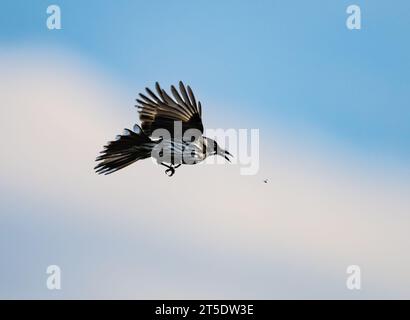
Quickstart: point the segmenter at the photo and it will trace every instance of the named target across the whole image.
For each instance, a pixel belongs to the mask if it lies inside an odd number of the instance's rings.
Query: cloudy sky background
[[[394,1],[388,7],[380,1],[360,1],[363,17],[363,30],[356,32],[345,29],[347,1],[260,1],[256,4],[246,1],[208,1],[147,4],[139,1],[60,1],[63,30],[51,31],[45,28],[47,1],[4,1],[0,15],[0,143],[1,151],[0,298],[410,298],[409,176],[410,137],[408,40],[410,5],[404,1]],[[138,120],[134,102],[137,92],[159,80],[165,87],[180,80],[190,84],[204,105],[204,123],[210,128],[258,128],[260,132],[260,169],[257,176],[239,176],[240,165],[205,165],[181,168],[171,180],[149,159],[105,178],[93,173],[94,159],[104,143]],[[346,266],[354,264],[362,268],[362,291],[353,292],[346,289]],[[50,291],[45,287],[47,265],[58,264],[62,270],[62,291]]]

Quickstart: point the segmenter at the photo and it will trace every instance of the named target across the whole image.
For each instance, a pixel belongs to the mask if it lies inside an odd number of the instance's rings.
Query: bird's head
[[[206,140],[206,153],[209,155],[219,155],[224,157],[227,161],[231,162],[230,158],[227,156],[232,156],[230,157],[234,156],[226,150],[222,149],[217,143],[215,140],[209,138],[205,138]]]

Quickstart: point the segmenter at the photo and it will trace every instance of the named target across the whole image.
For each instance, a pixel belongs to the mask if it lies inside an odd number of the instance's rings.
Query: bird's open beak
[[[228,156],[234,157],[233,156],[233,155],[227,151],[225,149],[224,152],[225,155],[224,156],[227,161],[231,162],[231,161]]]

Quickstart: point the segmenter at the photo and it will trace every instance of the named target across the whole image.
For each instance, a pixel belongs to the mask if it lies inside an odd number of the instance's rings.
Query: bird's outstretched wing
[[[204,129],[201,118],[202,112],[201,103],[196,101],[195,97],[190,87],[185,88],[183,83],[179,81],[179,91],[172,85],[171,90],[173,98],[166,93],[157,82],[156,87],[157,94],[146,87],[147,95],[140,93],[140,98],[135,100],[139,103],[135,106],[139,109],[142,130],[150,137],[156,129],[167,129],[173,138],[177,134],[174,130],[174,123],[179,120],[182,125],[182,134],[189,129],[198,129],[202,135]]]

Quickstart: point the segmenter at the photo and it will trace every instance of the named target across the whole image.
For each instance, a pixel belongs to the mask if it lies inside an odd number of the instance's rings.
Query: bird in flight
[[[204,128],[202,122],[202,107],[200,102],[196,100],[191,88],[179,81],[179,92],[175,87],[171,86],[172,97],[164,90],[160,86],[157,81],[155,94],[151,89],[146,88],[146,94],[140,93],[136,101],[141,123],[141,127],[135,124],[133,130],[125,129],[123,134],[117,136],[115,140],[108,143],[97,158],[98,163],[95,169],[98,174],[109,174],[117,171],[139,160],[152,157],[161,165],[167,168],[165,172],[168,176],[172,176],[177,168],[183,165],[199,163],[211,155],[219,155],[230,161],[228,156],[232,156],[229,152],[220,148],[215,140],[203,136]]]

